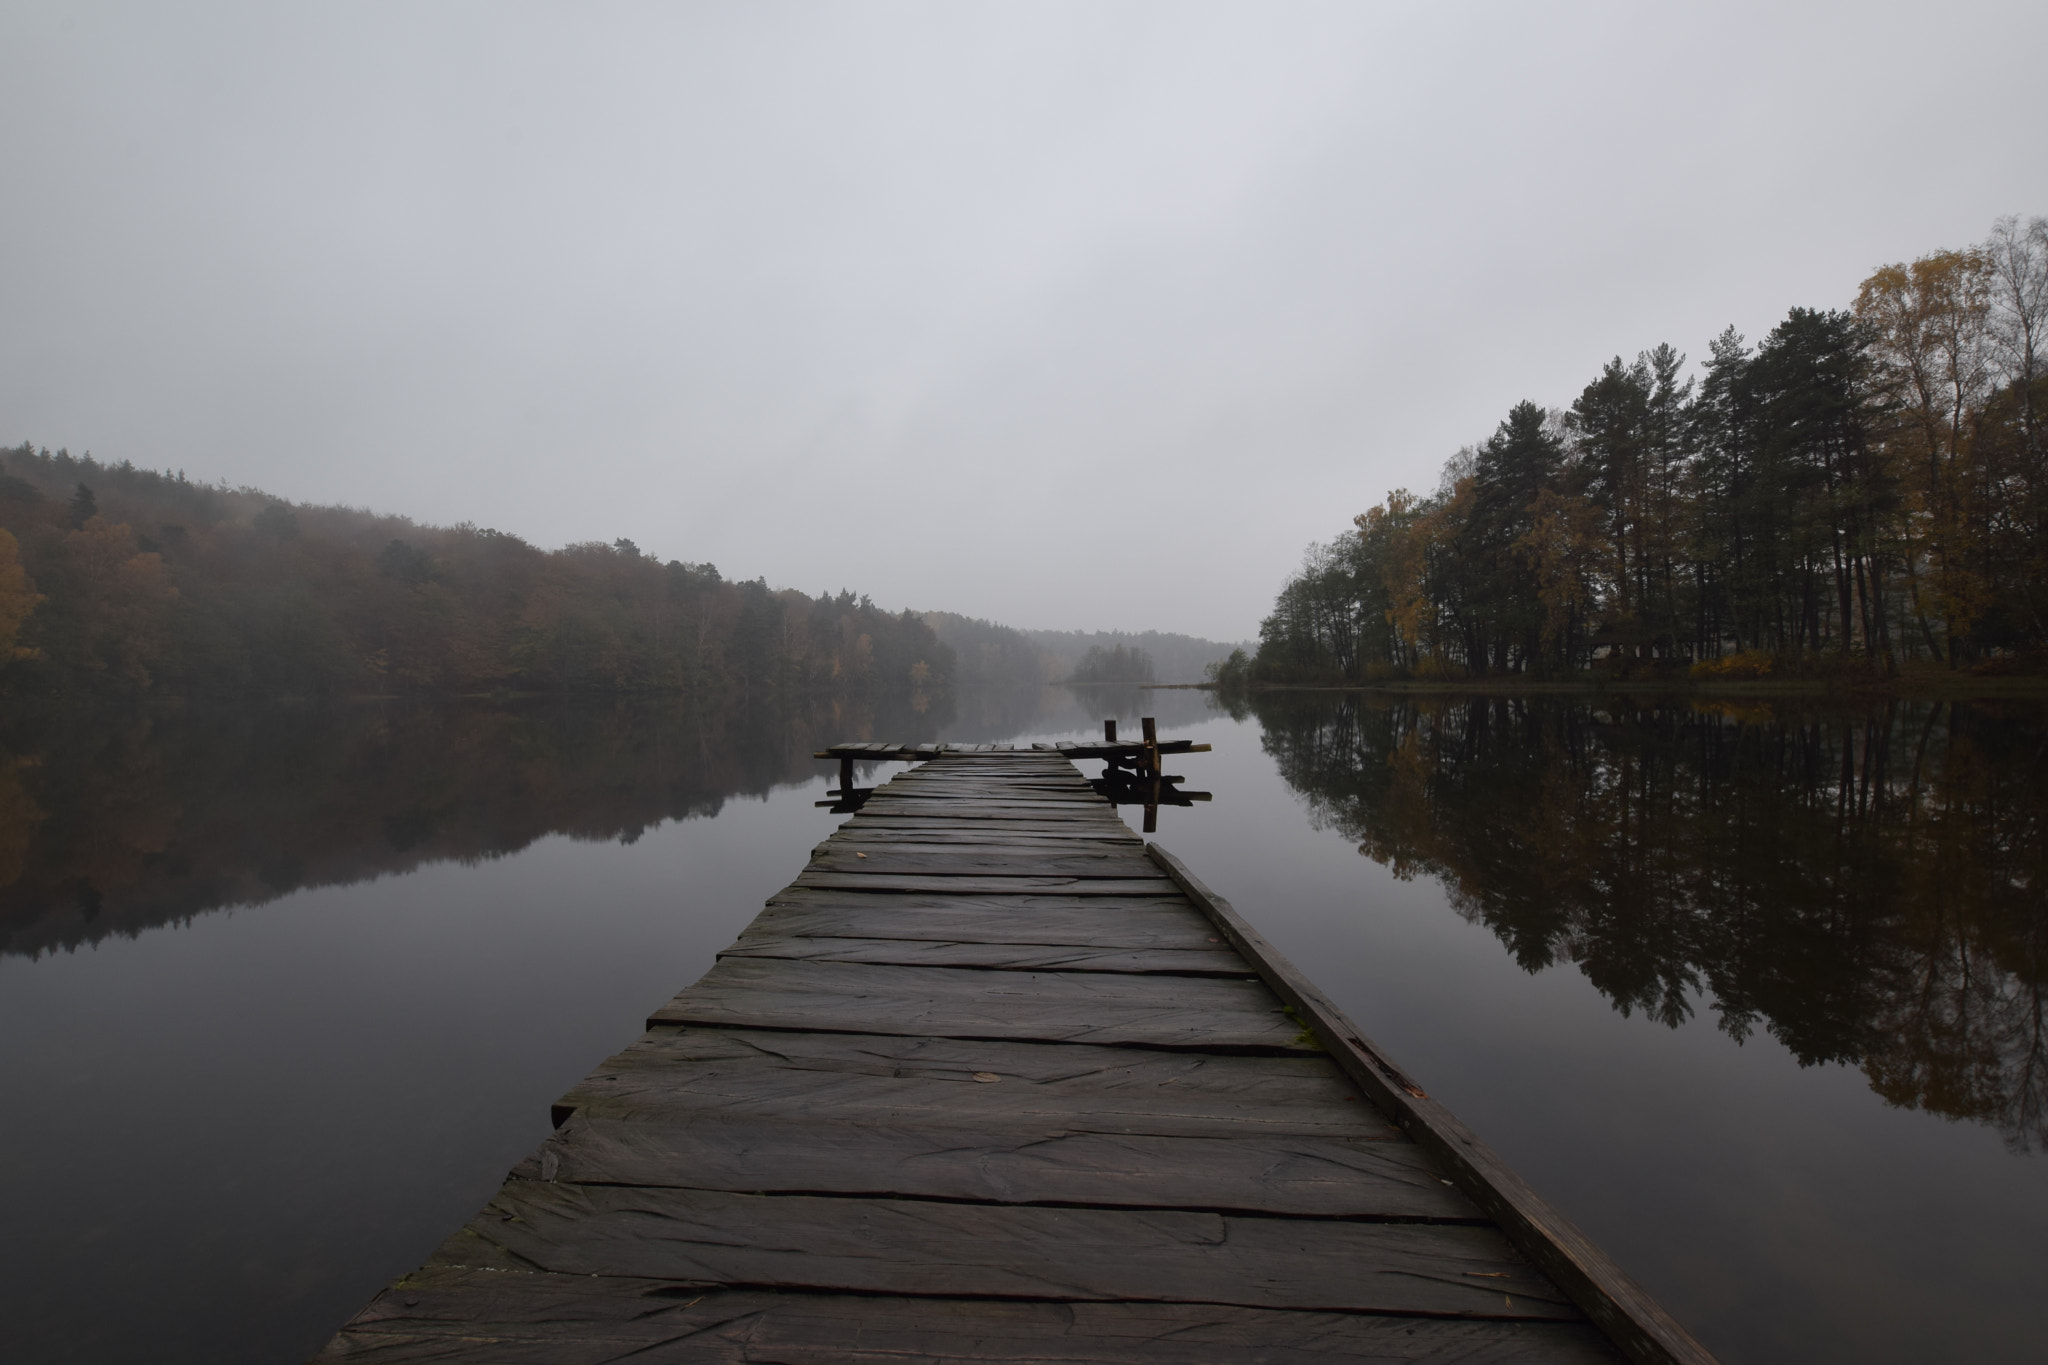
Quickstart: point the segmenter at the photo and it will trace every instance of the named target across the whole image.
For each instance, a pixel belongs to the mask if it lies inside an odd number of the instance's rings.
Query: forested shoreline
[[[1092,651],[1151,645],[1191,681],[1228,647],[1182,635],[1026,631],[942,611],[884,611],[865,596],[770,589],[765,580],[727,581],[713,565],[651,558],[626,539],[542,550],[513,535],[468,524],[442,528],[354,508],[293,505],[259,491],[24,445],[0,449],[0,695],[243,695],[672,693],[715,698],[880,693],[933,696],[952,689],[1033,688],[1072,676]]]
[[[544,551],[510,534],[466,524],[442,529],[352,508],[293,506],[265,494],[23,445],[0,451],[0,690],[31,694],[326,695],[371,693],[664,692],[748,698],[819,691],[938,693],[952,685],[955,657],[917,613],[884,611],[864,596],[771,590],[764,580],[728,582],[713,565],[655,560],[624,539]]]
[[[1686,358],[1668,345],[1612,360],[1564,410],[1519,402],[1486,441],[1457,452],[1428,496],[1397,489],[1333,542],[1313,546],[1262,625],[1256,655],[1237,654],[1214,671],[1220,684],[1369,682],[1382,680],[1813,677],[1881,681],[1912,669],[2039,672],[2048,660],[2048,336],[2048,220],[2002,219],[1986,242],[1876,269],[1848,310],[1795,309],[1753,348],[1731,328],[1711,342],[1701,375],[1685,378]]]

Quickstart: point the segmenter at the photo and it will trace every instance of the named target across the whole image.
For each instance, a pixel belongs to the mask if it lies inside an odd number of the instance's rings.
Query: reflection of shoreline
[[[1545,695],[1589,697],[1670,697],[1693,696],[1754,697],[1796,697],[1851,702],[1899,700],[1935,701],[2006,697],[2037,700],[2048,699],[2048,674],[1974,677],[1946,672],[1886,680],[1867,678],[1840,680],[1797,678],[1742,680],[1703,680],[1675,679],[1549,680],[1500,677],[1460,681],[1387,681],[1368,683],[1257,683],[1227,686],[1213,682],[1153,685],[1162,688],[1198,689],[1235,697],[1297,693],[1363,693],[1406,696],[1500,696]]]
[[[155,704],[121,711],[66,708],[0,718],[0,954],[39,955],[191,919],[211,911],[260,905],[296,891],[403,874],[433,863],[506,857],[547,836],[629,841],[666,821],[716,816],[727,799],[810,783],[828,775],[812,754],[826,744],[854,740],[999,742],[1024,732],[1099,727],[1102,700],[1079,703],[1062,689],[1042,688],[944,698],[814,699],[714,709],[644,698],[594,705],[473,701],[290,705],[237,709]],[[1190,698],[1186,716],[1162,716],[1169,727],[1211,714],[1206,698]]]
[[[446,703],[203,711],[185,708],[59,713],[0,736],[0,953],[39,954],[192,918],[212,910],[261,904],[295,891],[403,873],[434,862],[503,857],[553,833],[588,840],[630,839],[667,820],[716,815],[726,800],[812,780],[817,735],[873,727],[930,734],[949,716],[828,700],[791,708],[735,707],[709,714],[684,705],[637,702],[598,707]]]
[[[2038,704],[1881,702],[1856,708],[1791,698],[1576,699],[1506,696],[1353,694],[1273,696],[1239,703],[1261,719],[1265,745],[1319,827],[1335,829],[1398,876],[1440,879],[1460,915],[1489,929],[1527,971],[1569,961],[1624,1014],[1639,1012],[1676,1027],[1704,992],[1732,1037],[1763,1027],[1804,1064],[1855,1064],[1888,1102],[1997,1126],[2017,1150],[2048,1142],[2048,910],[2038,891],[2048,859],[2048,721]]]

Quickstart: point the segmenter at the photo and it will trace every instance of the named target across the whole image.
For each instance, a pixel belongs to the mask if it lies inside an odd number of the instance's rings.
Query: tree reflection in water
[[[550,834],[630,843],[663,821],[716,815],[726,801],[817,779],[825,770],[811,756],[819,744],[874,734],[924,740],[952,718],[952,702],[909,694],[880,702],[821,698],[785,705],[702,707],[662,701],[578,706],[462,704],[48,712],[0,719],[0,952],[33,954],[70,948],[227,908],[261,904],[298,889],[356,882],[447,860],[471,862],[511,854]]]
[[[1527,971],[1570,961],[1625,1015],[1640,1011],[1675,1028],[1702,995],[1738,1042],[1762,1025],[1803,1063],[1855,1064],[1889,1103],[1996,1126],[2016,1152],[2048,1144],[2044,978],[2048,978],[2048,717],[2034,705],[1888,702],[1857,710],[1765,702],[1268,693],[1252,703],[1283,777],[1307,799],[1317,826],[1339,831],[1400,877],[1439,877],[1461,915],[1492,930]]]
[[[700,703],[665,698],[512,704],[485,702],[11,709],[0,713],[0,955],[63,950],[224,909],[262,904],[299,889],[355,883],[447,860],[469,862],[509,855],[548,835],[629,843],[665,821],[715,816],[727,801],[827,777],[813,753],[826,744],[854,740],[987,742],[1049,727],[1092,729],[1104,714],[1135,718],[1141,706],[1177,724],[1208,714],[1204,693],[1035,688],[979,693],[921,693]]]

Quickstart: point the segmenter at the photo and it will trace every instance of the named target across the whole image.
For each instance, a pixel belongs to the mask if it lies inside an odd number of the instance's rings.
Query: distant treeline
[[[1177,633],[1108,631],[1087,632],[1031,630],[1022,633],[1061,662],[1064,676],[1072,676],[1076,670],[1086,667],[1091,657],[1114,657],[1120,649],[1128,656],[1142,655],[1150,664],[1151,677],[1097,680],[1195,683],[1204,679],[1210,665],[1230,655],[1233,645]]]
[[[954,654],[914,612],[890,613],[849,592],[818,596],[723,579],[713,565],[654,560],[625,540],[543,551],[512,535],[466,524],[444,529],[348,508],[291,506],[254,489],[236,489],[26,446],[0,451],[0,690],[267,694],[672,691],[744,698],[811,691],[941,691],[953,684]]]
[[[921,614],[940,642],[954,651],[956,679],[964,689],[990,689],[1041,685],[1062,678],[1066,669],[1019,630],[982,619],[941,611],[928,611]]]
[[[1223,681],[1352,681],[1394,677],[1567,676],[1596,667],[1621,675],[1743,676],[1835,670],[1889,675],[1913,659],[1984,665],[2048,650],[2048,371],[2048,220],[2001,220],[1986,243],[1876,270],[1848,312],[1796,308],[1754,349],[1731,329],[1711,344],[1702,377],[1681,380],[1686,359],[1668,346],[1611,361],[1565,411],[1519,403],[1489,439],[1452,457],[1433,496],[1396,491],[1336,541],[1313,547],[1262,625],[1256,658],[1234,657],[1219,670]]]
[[[1081,685],[1123,685],[1155,682],[1155,672],[1153,660],[1147,651],[1119,644],[1108,650],[1093,645],[1071,672],[1068,681]]]
[[[1229,654],[1233,646],[1197,637],[1160,632],[1022,630],[948,612],[927,611],[923,615],[941,641],[956,652],[956,676],[963,686],[1003,686],[1049,682],[1198,682],[1205,676],[1209,666]]]

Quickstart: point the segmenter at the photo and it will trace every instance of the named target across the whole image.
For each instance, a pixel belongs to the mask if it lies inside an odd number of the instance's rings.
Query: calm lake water
[[[2048,712],[2029,706],[1743,704],[1292,694],[1231,716],[1194,692],[1074,696],[1044,695],[703,715],[681,708],[380,707],[0,716],[0,1201],[0,1313],[9,1361],[293,1363],[469,1216],[547,1130],[548,1102],[638,1033],[643,1015],[699,975],[840,818],[817,808],[829,776],[811,749],[844,738],[1032,740],[1098,733],[1102,716],[1158,715],[1166,732],[1216,746],[1177,765],[1213,802],[1161,811],[1158,837],[1272,938],[1401,1062],[1728,1362],[2038,1361],[2048,1349],[2048,1010]]]

